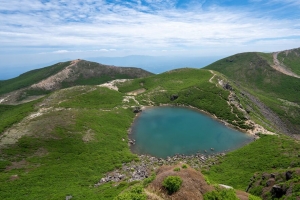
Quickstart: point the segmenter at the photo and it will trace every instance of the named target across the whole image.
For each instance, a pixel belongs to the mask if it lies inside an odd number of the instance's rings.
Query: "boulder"
[[[172,94],[170,97],[171,102],[172,101],[176,100],[179,96],[176,94]]]
[[[274,185],[275,183],[275,179],[274,178],[270,178],[266,183],[266,187],[269,187]]]
[[[285,175],[286,177],[287,182],[288,180],[292,179],[292,172],[291,171],[287,171]]]
[[[133,112],[136,113],[138,113],[142,111],[140,107],[135,107]]]
[[[71,200],[73,198],[70,194],[70,196],[66,196],[66,200]]]
[[[274,185],[272,188],[271,192],[274,197],[277,198],[281,198],[285,193],[285,192],[281,186],[279,185]]]
[[[233,89],[231,85],[227,82],[228,83],[224,84],[223,88],[227,90],[228,90],[232,91]]]

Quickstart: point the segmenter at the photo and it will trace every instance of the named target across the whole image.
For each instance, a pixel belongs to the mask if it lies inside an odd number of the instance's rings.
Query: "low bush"
[[[163,185],[167,190],[169,194],[174,194],[172,193],[177,192],[180,188],[182,183],[182,179],[178,176],[169,176],[165,178],[163,182]]]
[[[175,170],[173,171],[180,171],[180,168],[178,167],[173,169]]]
[[[188,168],[187,167],[187,165],[183,164],[182,167],[184,169]]]

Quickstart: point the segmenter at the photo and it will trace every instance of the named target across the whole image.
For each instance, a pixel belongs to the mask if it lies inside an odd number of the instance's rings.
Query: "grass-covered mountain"
[[[38,88],[49,93],[34,101],[8,106],[4,100],[0,106],[0,199],[80,199],[173,199],[193,194],[187,190],[195,183],[204,184],[194,187],[197,198],[211,199],[215,197],[226,199],[261,199],[252,195],[259,196],[264,199],[295,199],[299,197],[300,187],[299,177],[300,159],[299,155],[300,145],[298,141],[281,133],[292,134],[291,130],[297,130],[298,95],[296,87],[288,87],[291,82],[297,84],[298,78],[286,75],[272,67],[273,54],[247,53],[235,55],[212,64],[205,69],[182,68],[155,75],[137,69],[108,67],[86,61],[67,63],[60,69],[50,67],[34,76],[24,74],[16,78],[17,82],[9,80],[0,89],[11,88],[2,94],[14,94],[16,85],[24,85],[17,90]],[[222,156],[207,158],[178,159],[173,162],[139,157],[130,152],[128,135],[137,107],[166,105],[187,106],[201,110],[238,129],[254,134],[275,132],[279,135],[260,135],[260,138],[246,146]],[[178,192],[169,196],[162,184],[161,177],[165,176],[165,169],[168,173],[182,177],[184,183]],[[139,165],[147,169],[149,177],[141,182],[137,180],[130,182],[130,174],[140,173]],[[131,76],[129,81],[105,83],[109,80],[126,77],[128,70]],[[232,186],[236,191],[218,189],[218,183]],[[108,176],[117,177],[118,181],[113,181],[97,185]],[[102,76],[94,76],[101,67],[108,78],[103,81]],[[274,186],[281,188],[282,193],[280,197],[272,190]],[[284,178],[284,174],[291,170],[292,178]],[[174,163],[173,167],[160,167],[160,165]],[[269,181],[271,174],[275,174],[275,178]],[[185,162],[187,167],[182,163],[176,166],[176,162]],[[264,173],[268,180],[261,180]],[[69,77],[63,76],[66,70]],[[27,78],[17,79],[26,75]],[[279,62],[281,53],[278,53]],[[282,123],[285,127],[281,128]]]
[[[296,134],[300,133],[300,78],[297,74],[300,69],[300,58],[299,49],[292,49],[294,50],[272,53],[259,53],[257,52],[237,54],[220,60],[206,67],[206,69],[216,70],[224,75],[242,91],[242,95],[246,96],[260,110],[261,117],[267,119],[269,124],[281,132],[289,134],[291,133]]]
[[[25,100],[32,100],[35,96],[47,94],[58,89],[70,87],[78,85],[94,85],[101,84],[114,79],[127,79],[138,78],[153,75],[149,72],[138,68],[109,66],[83,60],[75,60],[73,61],[60,63],[47,67],[30,71],[12,79],[0,81],[0,98],[4,104],[4,102],[13,104],[21,102]]]

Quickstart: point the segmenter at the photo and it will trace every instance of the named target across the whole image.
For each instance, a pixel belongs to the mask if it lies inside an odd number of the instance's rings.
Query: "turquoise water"
[[[205,154],[209,154],[227,151],[235,149],[253,141],[252,137],[244,133],[237,131],[226,126],[222,123],[196,110],[182,107],[155,107],[144,110],[136,119],[132,127],[132,132],[129,138],[136,140],[136,143],[130,148],[134,153],[151,155],[156,157],[165,158],[179,153],[187,155],[194,154],[198,152]],[[212,147],[214,151],[211,150]]]

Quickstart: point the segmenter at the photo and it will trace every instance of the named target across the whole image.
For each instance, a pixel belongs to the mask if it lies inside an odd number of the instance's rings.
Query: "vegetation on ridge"
[[[63,62],[59,63],[43,68],[34,70],[24,73],[17,77],[8,80],[4,80],[0,81],[0,95],[13,91],[27,87],[40,81],[44,79],[57,73],[69,65],[70,65],[71,61],[67,62]]]
[[[300,87],[299,89],[300,79],[286,75],[277,71],[271,67],[273,59],[271,54],[267,54],[252,52],[254,53],[243,53],[234,55],[220,60],[204,68],[217,71],[225,75],[241,89],[246,91],[257,97],[283,120],[287,127],[289,127],[291,132],[295,134],[300,131]]]
[[[221,119],[231,124],[244,129],[249,129],[251,128],[244,123],[245,117],[243,113],[234,106],[228,105],[227,100],[228,102],[229,91],[223,89],[221,86],[217,87],[215,83],[210,83],[209,80],[213,75],[208,70],[184,68],[167,72],[157,75],[133,80],[119,85],[119,91],[124,92],[129,92],[133,90],[146,89],[146,91],[136,97],[143,105],[158,105],[162,104],[179,105],[191,106],[205,111],[216,116]],[[169,98],[173,95],[177,95],[179,97],[175,99]]]

